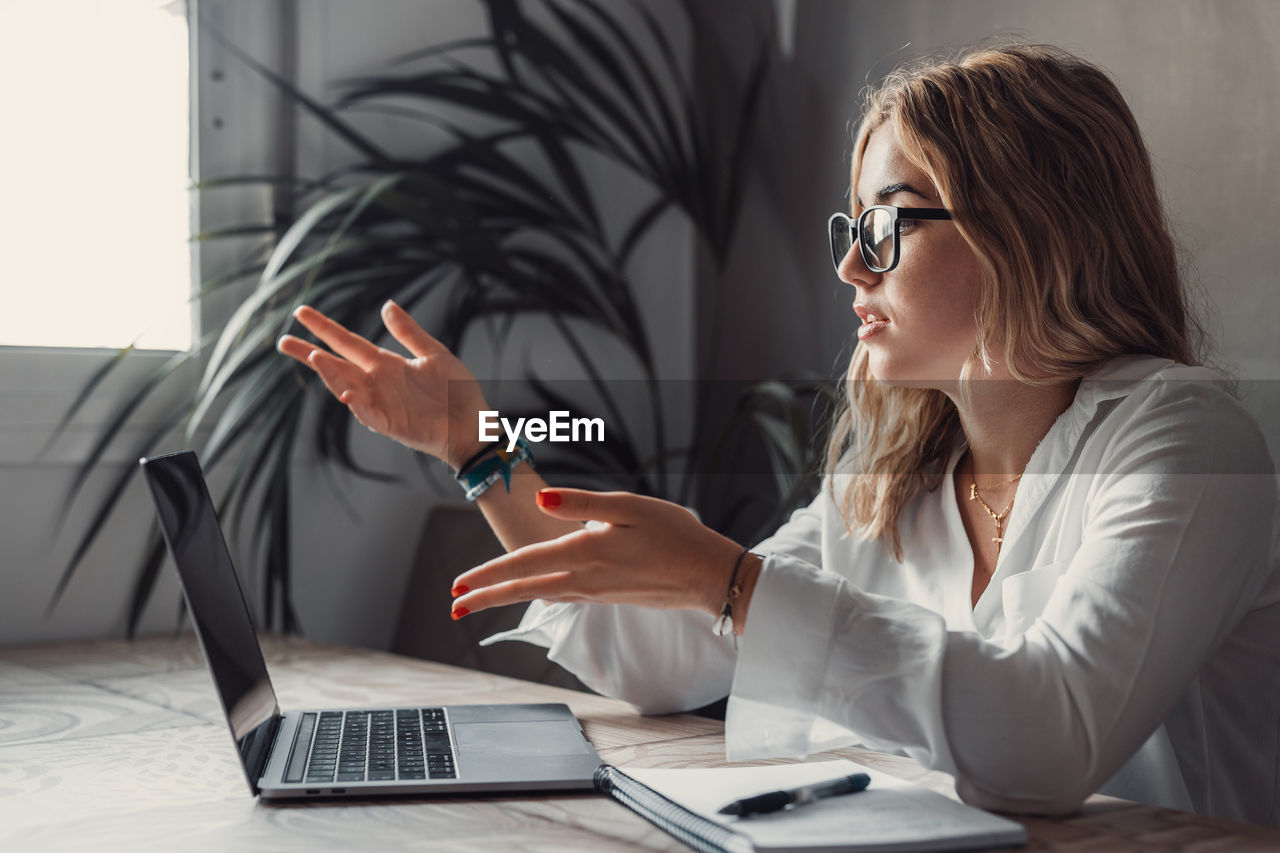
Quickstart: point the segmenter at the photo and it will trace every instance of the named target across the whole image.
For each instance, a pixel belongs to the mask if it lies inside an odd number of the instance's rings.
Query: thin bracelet
[[[522,462],[526,462],[532,467],[536,466],[528,442],[523,438],[518,438],[514,452],[508,453],[502,446],[492,451],[493,455],[484,457],[469,470],[458,474],[455,479],[464,491],[464,496],[467,501],[475,501],[490,487],[501,480],[509,493],[512,469]]]
[[[713,624],[712,629],[716,636],[734,635],[735,650],[737,647],[737,642],[732,615],[733,605],[737,598],[741,595],[742,589],[737,582],[738,573],[744,558],[749,551],[749,546],[742,548],[734,564],[726,594],[726,599],[719,615]]]
[[[460,466],[456,470],[457,475],[463,474],[484,456],[503,444],[499,439],[488,444],[474,454],[469,458]]]

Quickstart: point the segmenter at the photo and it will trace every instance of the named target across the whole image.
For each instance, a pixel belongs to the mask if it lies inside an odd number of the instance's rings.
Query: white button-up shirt
[[[546,646],[549,656],[599,692],[627,700],[648,714],[692,709],[729,695],[725,737],[730,760],[807,754],[854,743],[901,753],[955,776],[961,798],[982,807],[1013,812],[1068,812],[1093,790],[1175,808],[1265,823],[1280,823],[1280,561],[1277,483],[1266,444],[1256,424],[1210,371],[1146,357],[1116,359],[1080,384],[1076,397],[1036,448],[1018,488],[994,575],[975,607],[971,599],[973,556],[956,502],[953,477],[963,446],[953,451],[942,488],[920,494],[899,519],[904,555],[899,563],[882,543],[848,535],[827,481],[818,497],[754,550],[766,556],[739,648],[712,634],[707,614],[618,606],[533,602],[519,627],[486,640],[519,639]],[[835,493],[842,496],[849,474],[835,474]]]

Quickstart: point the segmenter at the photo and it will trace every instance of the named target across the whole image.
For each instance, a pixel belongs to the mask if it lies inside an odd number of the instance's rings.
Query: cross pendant
[[[1003,538],[998,536],[997,537],[993,537],[992,542],[998,544],[998,545],[1003,543]]]

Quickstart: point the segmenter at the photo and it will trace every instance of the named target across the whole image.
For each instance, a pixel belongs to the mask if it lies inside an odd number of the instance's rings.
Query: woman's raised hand
[[[658,608],[686,608],[716,614],[724,603],[733,567],[742,550],[737,543],[704,526],[685,508],[663,500],[622,492],[596,492],[555,487],[538,491],[537,504],[545,514],[561,520],[606,522],[515,550],[459,575],[454,581],[453,619],[487,608],[529,600],[630,604]],[[748,554],[737,578],[743,590],[733,609],[735,625],[742,626],[761,560]]]
[[[294,318],[332,349],[332,353],[292,335],[285,335],[276,343],[279,351],[314,369],[330,392],[345,404],[360,423],[401,443],[441,459],[456,468],[477,445],[477,414],[487,406],[476,378],[445,346],[425,331],[400,307],[389,300],[382,308],[382,319],[390,334],[411,353],[410,359],[378,346],[308,306],[296,308]]]

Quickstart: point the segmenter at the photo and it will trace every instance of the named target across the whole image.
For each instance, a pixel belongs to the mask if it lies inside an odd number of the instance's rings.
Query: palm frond
[[[274,351],[276,337],[290,328],[292,309],[305,300],[358,331],[379,337],[378,308],[390,297],[410,309],[439,300],[444,309],[429,330],[455,351],[478,323],[500,347],[518,317],[546,317],[580,367],[612,427],[604,445],[587,445],[576,459],[549,462],[567,477],[608,476],[646,493],[665,494],[668,463],[694,454],[666,443],[663,403],[649,336],[629,272],[635,251],[667,211],[679,210],[722,265],[742,199],[751,133],[768,64],[758,58],[730,107],[737,123],[727,140],[703,114],[664,24],[638,0],[620,6],[600,0],[482,0],[489,33],[426,47],[392,59],[389,72],[345,80],[334,103],[326,105],[251,56],[203,21],[214,40],[352,151],[353,159],[315,177],[247,173],[207,178],[192,186],[200,192],[263,186],[288,195],[289,221],[223,222],[192,236],[192,240],[253,244],[230,270],[200,283],[197,300],[257,281],[221,330],[136,383],[113,414],[72,483],[72,500],[132,419],[182,365],[204,360],[199,381],[161,413],[137,447],[141,456],[185,421],[184,443],[199,444],[205,467],[234,466],[218,503],[237,531],[250,521],[252,553],[264,564],[261,591],[265,627],[296,630],[289,522],[293,493],[290,469],[306,422],[322,461],[379,481],[395,476],[360,466],[351,448],[351,416],[308,373]],[[652,422],[642,450],[584,337],[587,327],[601,330],[635,359]],[[641,181],[652,194],[629,218],[620,218],[592,182],[586,158],[611,162]],[[351,114],[373,110],[410,120],[427,134],[416,155],[394,156],[351,121]],[[54,606],[112,515],[135,471],[115,475],[79,538],[50,604]],[[134,632],[155,586],[163,552],[151,538],[134,579],[126,621]],[[758,416],[776,466],[795,467],[798,458],[784,449],[797,424],[776,412]],[[128,358],[123,350],[97,369],[70,405],[51,442]],[[552,385],[533,376],[531,386],[548,405],[564,403]]]

